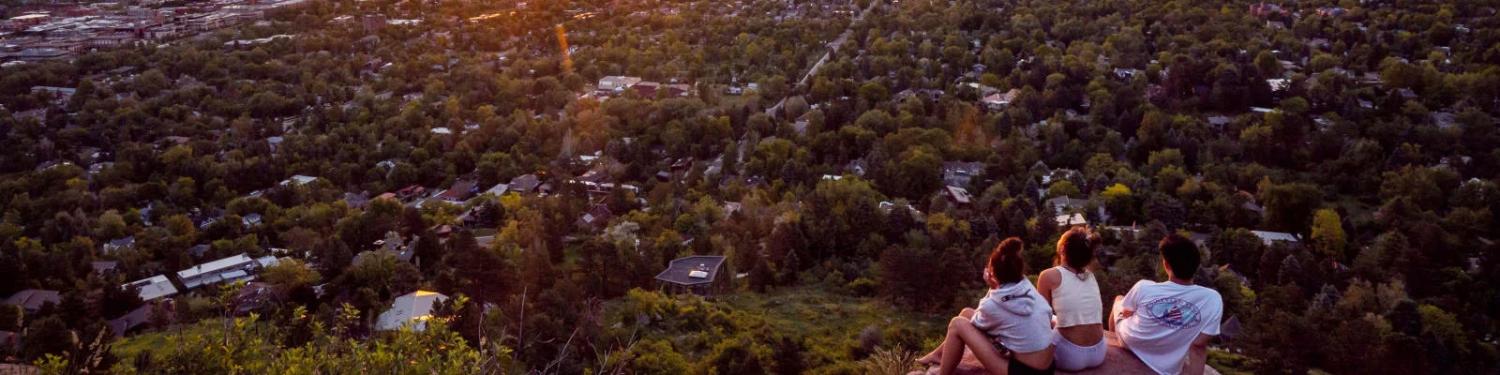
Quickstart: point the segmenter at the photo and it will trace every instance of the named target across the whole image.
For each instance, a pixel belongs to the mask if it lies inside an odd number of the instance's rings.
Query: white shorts
[[[1107,348],[1107,340],[1102,338],[1098,343],[1088,347],[1083,347],[1069,341],[1054,329],[1053,340],[1056,369],[1062,371],[1078,371],[1102,365],[1106,358]]]

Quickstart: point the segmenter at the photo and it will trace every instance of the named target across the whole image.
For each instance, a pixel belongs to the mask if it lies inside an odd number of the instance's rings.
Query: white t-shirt
[[[1160,374],[1177,374],[1182,372],[1186,356],[1193,341],[1201,334],[1215,336],[1219,334],[1223,306],[1221,296],[1214,290],[1200,286],[1141,280],[1127,293],[1121,303],[1122,308],[1133,311],[1133,315],[1116,323],[1117,334],[1124,344],[1146,364]]]

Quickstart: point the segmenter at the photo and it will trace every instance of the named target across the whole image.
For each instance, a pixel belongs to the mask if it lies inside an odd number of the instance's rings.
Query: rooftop
[[[165,275],[157,275],[152,277],[135,281],[122,285],[122,288],[139,287],[138,294],[142,300],[149,301],[177,294],[178,290]]]
[[[390,308],[379,315],[375,329],[380,330],[395,330],[410,322],[413,330],[420,331],[425,329],[425,321],[431,318],[431,313],[435,304],[445,301],[448,297],[440,293],[420,290],[398,297],[393,301]]]
[[[34,311],[40,309],[45,305],[50,303],[55,305],[61,303],[60,292],[52,290],[26,289],[15,293],[5,300],[4,305],[10,305],[19,306],[27,310]]]
[[[721,266],[725,259],[723,256],[690,256],[672,260],[667,269],[657,275],[656,279],[663,282],[685,286],[708,284],[713,281],[721,270]]]

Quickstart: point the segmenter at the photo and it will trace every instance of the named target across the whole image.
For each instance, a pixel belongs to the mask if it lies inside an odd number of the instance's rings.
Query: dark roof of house
[[[56,304],[61,303],[60,292],[51,290],[27,289],[15,293],[5,300],[5,305],[13,305],[20,306],[28,310],[37,310],[49,303]]]
[[[130,330],[143,324],[147,323],[151,320],[153,313],[153,304],[147,303],[117,318],[108,321],[107,324],[116,337],[123,337]]]
[[[92,261],[91,264],[92,269],[97,273],[102,273],[116,270],[118,266],[118,261]]]
[[[509,190],[513,191],[530,192],[536,189],[541,183],[540,179],[534,174],[526,174],[514,178],[510,181]]]
[[[689,256],[672,260],[668,268],[656,276],[656,280],[679,285],[688,286],[710,284],[721,270],[725,257],[721,256]],[[704,271],[708,274],[703,278],[694,278],[689,275],[691,271]]]
[[[454,183],[452,187],[439,195],[440,198],[451,201],[462,201],[472,196],[477,186],[477,182],[472,180],[459,180]]]
[[[367,192],[353,193],[346,192],[343,196],[343,200],[350,208],[361,208],[366,206],[371,200]]]
[[[613,217],[613,213],[609,209],[607,205],[601,203],[595,205],[582,216],[579,220],[582,224],[589,225],[595,225],[600,224],[609,220]]]
[[[211,246],[207,244],[198,244],[189,248],[187,251],[191,256],[196,257],[204,257],[211,248]]]
[[[133,246],[135,241],[134,236],[128,236],[126,237],[118,238],[107,242],[107,245],[111,246],[120,247],[124,247]]]

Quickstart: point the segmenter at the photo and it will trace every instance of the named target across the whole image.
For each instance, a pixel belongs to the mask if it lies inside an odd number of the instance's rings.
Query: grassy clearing
[[[723,297],[719,302],[731,309],[762,316],[771,330],[779,334],[801,339],[807,349],[806,358],[813,371],[843,369],[873,354],[879,348],[918,355],[927,348],[935,347],[944,333],[946,316],[914,313],[901,310],[878,298],[858,297],[834,293],[814,287],[799,287],[762,294],[745,292]]]

